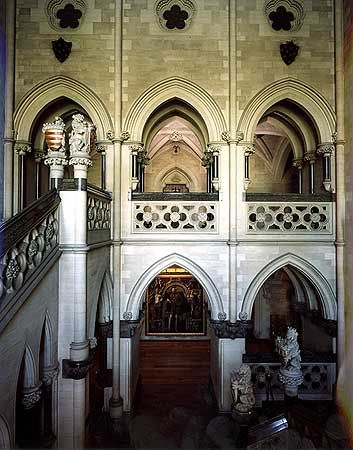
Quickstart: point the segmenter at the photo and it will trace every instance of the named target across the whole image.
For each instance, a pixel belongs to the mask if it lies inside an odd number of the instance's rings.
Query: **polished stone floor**
[[[137,393],[134,411],[130,418],[114,430],[106,416],[92,418],[89,428],[89,439],[87,444],[88,448],[151,449],[227,449],[242,448],[239,429],[230,415],[218,415],[214,403],[212,395],[207,385],[154,385],[140,386]],[[289,421],[288,440],[288,449],[351,449],[344,437],[344,431],[341,420],[331,402],[300,402],[289,406],[280,402],[270,402],[257,411],[258,422],[262,422],[281,413],[285,413]],[[266,445],[257,448],[283,450],[283,445],[274,441],[270,446]]]

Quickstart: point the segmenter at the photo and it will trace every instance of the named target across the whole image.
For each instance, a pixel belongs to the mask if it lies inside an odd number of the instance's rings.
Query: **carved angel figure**
[[[255,404],[255,397],[253,392],[253,388],[251,380],[251,370],[249,366],[244,363],[238,370],[231,373],[231,386],[233,402],[233,409],[237,412],[243,414],[249,414],[254,406]]]

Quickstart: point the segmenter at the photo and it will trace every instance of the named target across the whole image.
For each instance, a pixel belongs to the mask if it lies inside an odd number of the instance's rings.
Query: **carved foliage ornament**
[[[157,17],[159,23],[162,28],[168,31],[175,30],[177,31],[181,30],[185,30],[189,27],[193,17],[195,15],[196,9],[194,2],[190,0],[158,0],[155,5],[155,9]]]
[[[270,25],[276,31],[298,31],[301,27],[304,21],[305,13],[302,0],[267,0],[265,2],[264,11]]]
[[[81,24],[85,14],[87,8],[87,4],[86,0],[46,0],[45,10],[49,25],[56,31],[61,31],[67,29],[71,32],[79,28]]]

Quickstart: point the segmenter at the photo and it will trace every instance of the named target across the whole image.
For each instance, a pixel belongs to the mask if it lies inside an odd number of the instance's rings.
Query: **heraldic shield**
[[[286,65],[289,65],[294,62],[295,59],[298,54],[299,48],[301,48],[292,41],[287,41],[287,42],[280,45],[280,53],[282,58]]]
[[[52,41],[52,47],[56,58],[62,63],[67,59],[71,51],[72,46],[72,42],[68,42],[64,40],[61,36],[58,40],[54,41]]]

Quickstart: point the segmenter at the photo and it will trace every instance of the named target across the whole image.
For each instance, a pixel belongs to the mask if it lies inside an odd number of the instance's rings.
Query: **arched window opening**
[[[256,128],[255,141],[255,152],[249,163],[250,167],[251,179],[248,189],[249,194],[254,193],[279,194],[319,194],[324,192],[326,188],[323,182],[329,178],[328,168],[323,167],[328,163],[318,150],[320,144],[315,123],[307,112],[296,103],[287,99],[277,103],[267,110],[260,120]]]

